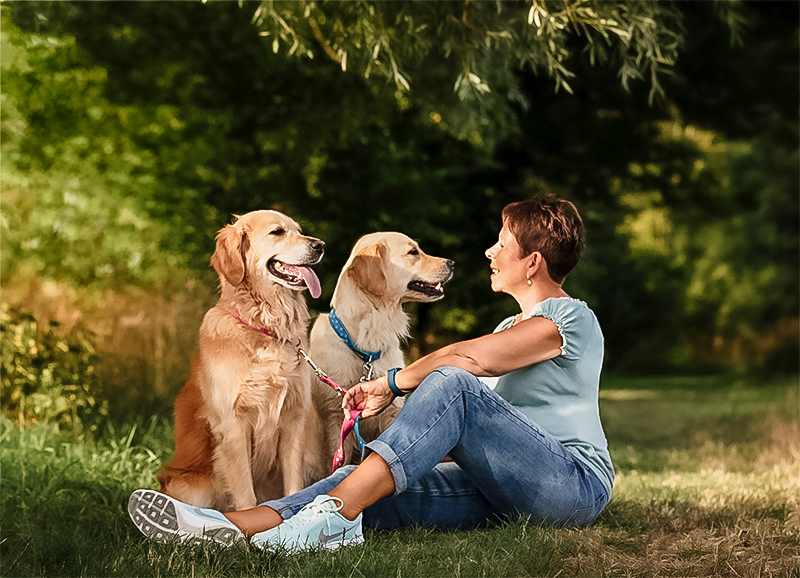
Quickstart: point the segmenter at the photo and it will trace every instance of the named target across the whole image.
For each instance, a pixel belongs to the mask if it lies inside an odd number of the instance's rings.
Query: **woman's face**
[[[523,289],[527,284],[527,263],[528,259],[519,257],[521,251],[518,242],[504,223],[500,232],[497,243],[485,251],[485,255],[490,260],[491,274],[491,286],[493,291],[513,294],[516,290]]]

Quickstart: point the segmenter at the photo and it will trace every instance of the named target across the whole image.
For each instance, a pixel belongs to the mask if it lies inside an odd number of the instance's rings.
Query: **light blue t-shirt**
[[[605,486],[610,497],[615,475],[599,414],[599,382],[604,350],[604,340],[599,324],[594,314],[584,302],[570,298],[549,298],[537,304],[526,317],[543,317],[552,321],[558,329],[562,340],[561,353],[555,357],[511,372],[498,378],[483,378],[485,382],[532,421],[559,441],[574,455],[593,471]],[[513,315],[499,324],[494,333],[510,328],[515,318]]]

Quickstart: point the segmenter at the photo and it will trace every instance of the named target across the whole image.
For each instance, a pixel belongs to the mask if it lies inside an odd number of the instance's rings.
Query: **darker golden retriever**
[[[192,374],[175,402],[175,458],[159,475],[161,491],[185,503],[224,510],[252,508],[258,503],[302,489],[306,422],[311,407],[310,371],[297,355],[295,346],[306,342],[308,315],[302,291],[308,287],[315,298],[320,294],[319,280],[308,266],[319,262],[325,249],[322,240],[302,235],[298,223],[276,211],[257,211],[245,214],[219,232],[211,262],[221,278],[221,299],[205,316],[200,330],[199,350],[192,364]]]

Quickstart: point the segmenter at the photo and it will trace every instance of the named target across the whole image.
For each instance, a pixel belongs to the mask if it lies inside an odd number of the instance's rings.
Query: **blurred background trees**
[[[217,280],[208,264],[215,232],[236,214],[267,207],[287,212],[329,245],[318,269],[325,293],[309,306],[325,311],[341,266],[358,236],[376,230],[399,230],[417,238],[427,252],[455,259],[458,267],[443,302],[413,307],[412,358],[441,344],[487,332],[515,307],[510,299],[490,293],[484,250],[495,240],[503,205],[548,190],[575,201],[588,225],[588,250],[564,288],[596,309],[606,337],[606,368],[618,372],[726,371],[797,372],[799,363],[798,98],[798,4],[782,2],[537,2],[170,2],[14,3],[2,5],[2,214],[3,388],[23,382],[64,395],[43,373],[55,355],[22,364],[48,343],[81,353],[81,362],[61,380],[90,381],[97,394],[80,389],[85,406],[123,417],[149,403],[166,408],[185,378],[202,314],[215,300]],[[21,366],[42,368],[34,379]]]

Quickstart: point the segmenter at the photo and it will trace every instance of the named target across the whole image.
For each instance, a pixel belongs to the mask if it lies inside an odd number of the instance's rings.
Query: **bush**
[[[96,372],[98,359],[91,334],[75,331],[68,335],[59,332],[59,324],[52,320],[43,328],[32,315],[14,307],[3,304],[0,313],[0,377],[2,384],[0,391],[0,404],[4,413],[21,426],[44,422],[55,424],[62,430],[71,431],[78,436],[95,431],[108,414],[107,402],[100,400],[97,395],[99,384]]]

